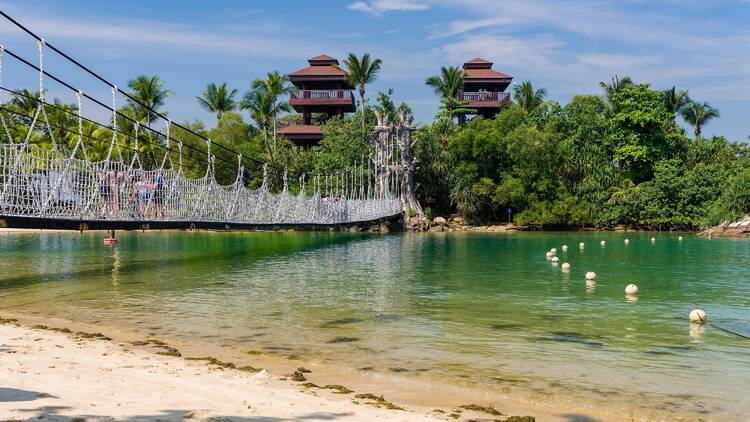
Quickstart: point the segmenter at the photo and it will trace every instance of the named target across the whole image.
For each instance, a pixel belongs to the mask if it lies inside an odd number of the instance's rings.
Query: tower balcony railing
[[[469,107],[486,106],[498,106],[504,102],[509,101],[510,97],[509,93],[501,92],[463,92],[460,96],[460,100],[466,101],[470,101]]]
[[[291,94],[291,102],[306,103],[318,103],[322,104],[334,102],[351,103],[354,99],[352,91],[347,89],[337,89],[333,90],[299,90]]]

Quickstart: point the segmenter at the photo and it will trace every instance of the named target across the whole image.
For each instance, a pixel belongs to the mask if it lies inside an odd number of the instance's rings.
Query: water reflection
[[[689,331],[689,335],[692,343],[699,343],[703,342],[704,337],[706,328],[704,324],[690,323]]]
[[[721,398],[720,394],[750,390],[750,354],[745,344],[729,336],[704,336],[699,326],[686,337],[684,319],[671,318],[699,304],[722,318],[750,320],[745,298],[750,297],[750,285],[737,281],[750,279],[750,250],[736,242],[712,241],[710,250],[697,240],[648,242],[648,234],[634,236],[628,249],[616,234],[607,235],[607,246],[565,256],[574,272],[551,268],[539,253],[554,245],[599,242],[598,236],[586,233],[494,235],[451,233],[438,236],[414,234],[380,235],[312,233],[219,234],[209,233],[149,234],[123,233],[117,248],[105,250],[99,236],[0,237],[0,308],[13,308],[150,332],[160,336],[198,339],[285,356],[293,355],[389,374],[397,367],[402,375],[477,380],[511,376],[520,380],[545,379],[560,385],[554,392],[571,397],[618,387],[617,397],[642,393],[641,402],[659,404],[654,391],[688,392],[727,410],[740,405]],[[648,295],[636,303],[637,297],[622,298],[622,280],[648,280]],[[581,283],[584,274],[575,268],[596,271],[602,278]],[[691,341],[706,341],[700,352],[681,350]]]

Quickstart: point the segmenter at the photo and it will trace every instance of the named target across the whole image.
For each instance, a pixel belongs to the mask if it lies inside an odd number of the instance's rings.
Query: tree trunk
[[[268,143],[267,129],[264,124],[263,129],[264,137],[264,141],[267,147],[269,154],[269,158],[272,164],[275,166],[273,155],[273,151],[272,150],[269,141]]]
[[[365,91],[364,87],[360,87],[359,94],[360,94],[361,102],[362,125],[364,131],[366,125],[365,118],[365,108],[364,99]]]
[[[694,132],[696,140],[700,138],[701,136],[701,125],[698,123],[696,123]]]

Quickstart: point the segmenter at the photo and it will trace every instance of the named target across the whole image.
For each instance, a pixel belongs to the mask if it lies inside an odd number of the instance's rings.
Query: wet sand
[[[506,388],[503,393],[478,391],[464,386],[447,384],[319,364],[313,360],[248,351],[233,351],[219,345],[188,343],[177,340],[144,338],[139,334],[20,314],[20,321],[3,320],[0,330],[0,419],[23,420],[44,416],[43,420],[68,420],[72,418],[159,419],[174,420],[191,419],[271,421],[294,420],[358,420],[419,421],[426,420],[528,421],[533,419],[507,419],[516,416],[530,415],[541,421],[618,421],[693,420],[656,414],[647,414],[619,403],[607,408],[545,395],[531,395]]]

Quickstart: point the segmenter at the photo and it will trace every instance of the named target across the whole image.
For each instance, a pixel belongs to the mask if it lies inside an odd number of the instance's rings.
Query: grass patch
[[[355,342],[360,340],[359,338],[355,337],[350,337],[338,336],[326,342],[330,344],[344,343]]]
[[[148,339],[146,340],[136,341],[130,342],[131,345],[138,346],[148,346],[150,345],[157,348],[164,349],[155,353],[158,355],[180,357],[182,356],[178,349],[170,346],[166,343],[160,340],[156,339]]]
[[[320,386],[314,383],[310,382],[307,382],[300,385],[306,388],[321,388]]]
[[[333,385],[329,384],[321,388],[335,390],[334,393],[337,394],[349,394],[353,392],[353,390],[341,385]]]
[[[354,396],[359,399],[371,400],[374,401],[368,404],[373,404],[379,407],[381,406],[391,410],[403,410],[405,409],[388,401],[381,395],[380,396],[370,393],[362,393]]]
[[[89,339],[109,340],[113,340],[111,338],[104,335],[100,333],[92,333],[80,332],[76,332],[75,334],[78,338]]]
[[[189,357],[185,360],[193,360],[197,361],[200,360],[205,361],[209,364],[213,365],[222,369],[232,369],[241,371],[245,372],[256,373],[261,371],[261,369],[253,367],[249,365],[243,366],[238,366],[233,363],[229,362],[225,362],[217,359],[213,357]]]
[[[486,406],[482,406],[475,404],[470,404],[466,405],[462,405],[458,408],[469,410],[486,413],[495,416],[501,416],[504,414],[499,411],[495,409],[492,405]]]
[[[302,382],[306,381],[306,378],[303,373],[298,370],[294,372],[291,378],[293,381],[298,382]]]

